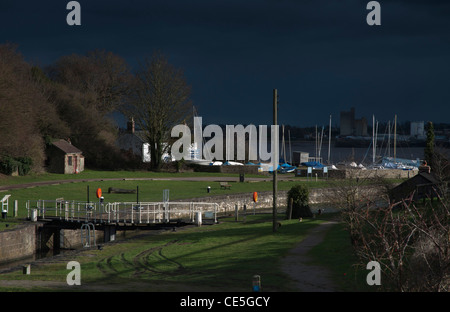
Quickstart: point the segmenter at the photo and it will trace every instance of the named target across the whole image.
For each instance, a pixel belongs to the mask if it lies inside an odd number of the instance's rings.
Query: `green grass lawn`
[[[232,185],[231,189],[221,189],[219,182],[221,175],[217,177],[216,181],[195,181],[163,180],[174,175],[170,174],[157,174],[161,180],[124,180],[126,176],[130,179],[137,178],[149,177],[147,172],[122,172],[120,178],[123,180],[110,181],[105,181],[85,182],[84,179],[79,179],[75,182],[69,182],[61,184],[53,184],[6,191],[0,194],[11,194],[9,201],[9,207],[8,218],[13,216],[14,201],[18,199],[19,207],[18,217],[21,218],[28,216],[25,207],[26,200],[34,201],[42,199],[47,200],[54,200],[58,198],[63,198],[66,200],[83,201],[87,201],[88,197],[88,186],[89,188],[89,201],[96,201],[96,189],[101,187],[105,202],[133,202],[137,200],[144,202],[163,201],[163,189],[169,189],[170,193],[170,200],[177,200],[201,197],[232,194],[239,193],[249,193],[249,197],[252,192],[273,191],[273,185],[272,180],[255,182],[228,182]],[[300,183],[304,183],[312,187],[323,187],[328,185],[327,182],[322,180],[317,182],[307,181],[300,179],[293,178],[292,180],[278,182],[278,190],[288,190],[293,186]],[[136,190],[139,186],[139,199],[136,194],[108,194],[109,187],[112,187]],[[111,176],[119,177],[119,172],[103,172],[105,176],[101,175],[100,172],[92,172],[91,175],[97,178],[102,177],[105,179],[113,177]],[[207,186],[211,186],[211,192],[207,193]],[[47,181],[55,180],[46,175]],[[213,177],[218,176],[209,174],[205,176]],[[22,177],[27,181],[28,177]],[[49,176],[56,178],[53,174]]]
[[[146,170],[128,171],[119,170],[115,171],[105,171],[86,169],[78,174],[67,174],[45,173],[34,173],[24,176],[3,176],[0,180],[0,185],[10,185],[28,183],[46,181],[53,181],[70,180],[74,179],[78,180],[93,179],[111,179],[134,178],[157,178],[180,177],[198,177],[219,176],[234,177],[238,178],[239,174],[216,173],[200,172],[183,172],[177,173],[145,171]],[[254,175],[246,174],[245,177],[263,177],[266,175]]]
[[[288,291],[293,290],[290,279],[280,269],[280,259],[299,242],[306,237],[308,231],[323,221],[316,219],[305,220],[301,223],[296,220],[281,220],[282,225],[275,234],[272,230],[272,215],[263,215],[247,216],[247,222],[235,222],[231,219],[222,219],[220,224],[210,226],[194,227],[174,232],[170,231],[155,235],[148,235],[118,244],[105,244],[102,250],[94,249],[88,250],[71,259],[81,263],[81,284],[89,287],[106,290],[117,287],[124,291],[251,291],[253,275],[261,275],[262,291]],[[0,279],[52,281],[65,282],[69,270],[65,269],[67,262],[60,261],[56,263],[44,264],[32,268],[32,275],[23,275],[21,271],[0,275]],[[76,292],[77,288],[66,286],[62,289]]]
[[[226,220],[218,225],[187,229],[179,232],[169,232],[159,235],[150,235],[118,244],[107,244],[103,250],[91,250],[76,260],[82,264],[82,282],[91,285],[116,285],[138,283],[143,290],[157,291],[188,290],[214,290],[251,291],[251,277],[256,274],[261,275],[263,290],[271,291],[285,291],[292,290],[290,282],[278,266],[280,259],[284,255],[307,235],[307,231],[322,221],[314,218],[303,222],[282,220],[282,226],[276,234],[272,233],[271,216],[247,216],[247,222],[233,222]],[[78,182],[13,190],[0,193],[0,198],[4,194],[11,194],[8,218],[0,221],[0,230],[14,228],[26,214],[25,201],[42,199],[53,200],[61,197],[67,200],[86,201],[88,185],[90,201],[96,201],[96,188],[102,188],[106,202],[123,201],[136,201],[136,194],[107,194],[108,187],[135,189],[139,185],[139,201],[161,201],[164,188],[170,190],[170,200],[174,200],[237,193],[248,193],[274,190],[270,176],[266,182],[238,182],[238,175],[231,175],[236,177],[236,182],[228,182],[232,185],[231,190],[220,189],[219,182],[162,180],[122,180],[127,178],[167,178],[173,176],[201,176],[218,177],[230,175],[203,173],[174,174],[143,172],[101,172],[88,170],[78,175],[57,175],[51,174],[1,179],[0,184],[10,184],[27,183],[37,181],[59,181],[76,177]],[[357,260],[353,253],[348,236],[342,224],[338,224],[329,231],[323,243],[313,248],[311,254],[315,262],[328,268],[333,274],[333,278],[343,291],[372,291],[365,283],[366,271],[352,266]],[[19,272],[0,276],[3,279],[26,279],[64,281],[68,271],[62,263],[33,268],[32,276],[24,276]],[[332,185],[323,179],[316,182],[294,177],[288,181],[278,181],[278,190],[289,190],[292,186],[303,183],[311,187],[328,187]],[[14,199],[19,201],[19,218],[12,218],[13,205]],[[84,182],[85,179],[106,179],[117,178],[121,180],[113,181]],[[211,193],[207,193],[206,186],[212,186]]]
[[[46,173],[31,173],[25,176],[14,176],[3,177],[0,183],[4,185],[9,185],[27,183],[45,181],[53,181],[77,179],[79,180],[88,179],[117,178],[125,178],[129,177],[140,178],[164,177],[174,175],[176,173],[163,173],[147,171],[125,171],[121,170],[113,171],[105,171],[86,169],[78,174],[68,174]],[[178,173],[175,175],[183,176],[200,176],[208,173],[199,173],[187,172],[185,173]]]

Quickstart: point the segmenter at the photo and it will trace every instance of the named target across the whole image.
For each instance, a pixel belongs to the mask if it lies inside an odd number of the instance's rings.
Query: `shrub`
[[[8,156],[4,156],[0,161],[0,172],[1,172],[7,175],[11,175],[15,172],[17,171],[19,175],[24,176],[22,175],[26,175],[31,171],[32,165],[32,159],[29,157],[19,157],[15,158]]]
[[[19,164],[18,169],[19,175],[23,176],[28,174],[31,171],[33,162],[31,158],[29,157],[18,157],[16,159]]]
[[[287,205],[289,208],[289,203],[292,197],[293,202],[292,207],[292,218],[309,218],[313,216],[313,215],[309,206],[309,192],[308,188],[302,185],[297,185],[293,187],[288,191],[287,201]],[[286,211],[289,212],[289,209]]]

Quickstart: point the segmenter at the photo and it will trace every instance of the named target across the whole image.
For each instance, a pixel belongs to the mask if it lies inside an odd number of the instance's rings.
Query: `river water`
[[[360,165],[360,163],[367,164],[372,163],[372,146],[364,147],[335,147],[332,141],[330,152],[330,163],[335,164],[343,162],[349,162],[353,161]],[[316,156],[316,145],[314,141],[292,141],[289,147],[289,142],[285,142],[286,156],[288,162],[289,160],[290,151],[295,152],[306,152],[310,154],[309,156],[312,157]],[[396,150],[396,158],[412,159],[414,160],[418,158],[423,160],[424,154],[424,147],[398,147]],[[328,142],[323,142],[320,152],[320,155],[323,163],[327,163],[328,157]],[[377,148],[376,153],[377,157],[382,156],[389,156],[387,148]],[[390,156],[393,157],[393,147],[390,148]],[[280,150],[282,151],[281,141],[280,143]],[[280,156],[283,155],[281,151]]]

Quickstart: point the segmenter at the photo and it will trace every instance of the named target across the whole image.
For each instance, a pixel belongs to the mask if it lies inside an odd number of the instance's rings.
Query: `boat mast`
[[[319,160],[321,163],[321,154],[322,144],[323,138],[324,128],[322,125],[321,138],[320,136],[319,150],[318,157],[319,155]]]
[[[286,157],[285,141],[284,132],[284,125],[282,125],[282,153],[285,164],[287,162]]]
[[[375,162],[375,117],[373,114],[373,129],[372,142],[373,158],[373,165]]]
[[[332,117],[330,113],[329,129],[329,137],[328,152],[328,164],[330,164],[330,158],[331,142],[331,117]]]
[[[290,130],[288,130],[289,147],[290,157],[290,162],[289,162],[292,166],[292,156],[291,143],[290,134]]]
[[[390,147],[391,131],[390,120],[388,120],[388,157],[390,157]]]
[[[376,123],[375,139],[375,152],[374,161],[376,157],[376,152],[377,146],[376,146],[378,139],[378,120]]]
[[[317,124],[315,127],[315,161],[317,161],[318,151],[318,139],[317,128]]]
[[[394,128],[394,161],[396,161],[396,139],[397,133],[396,135],[397,129],[397,115],[395,115]]]

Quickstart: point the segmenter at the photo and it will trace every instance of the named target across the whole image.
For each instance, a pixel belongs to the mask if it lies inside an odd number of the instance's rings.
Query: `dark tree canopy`
[[[126,100],[130,77],[126,63],[120,57],[101,51],[90,52],[85,56],[74,55],[63,57],[47,70],[28,64],[13,45],[0,45],[0,119],[0,163],[4,162],[11,163],[11,159],[27,159],[26,164],[32,164],[32,170],[38,172],[44,170],[46,155],[46,146],[54,139],[69,139],[85,153],[87,166],[101,168],[113,168],[122,165],[124,160],[115,146],[117,128],[107,115]]]

